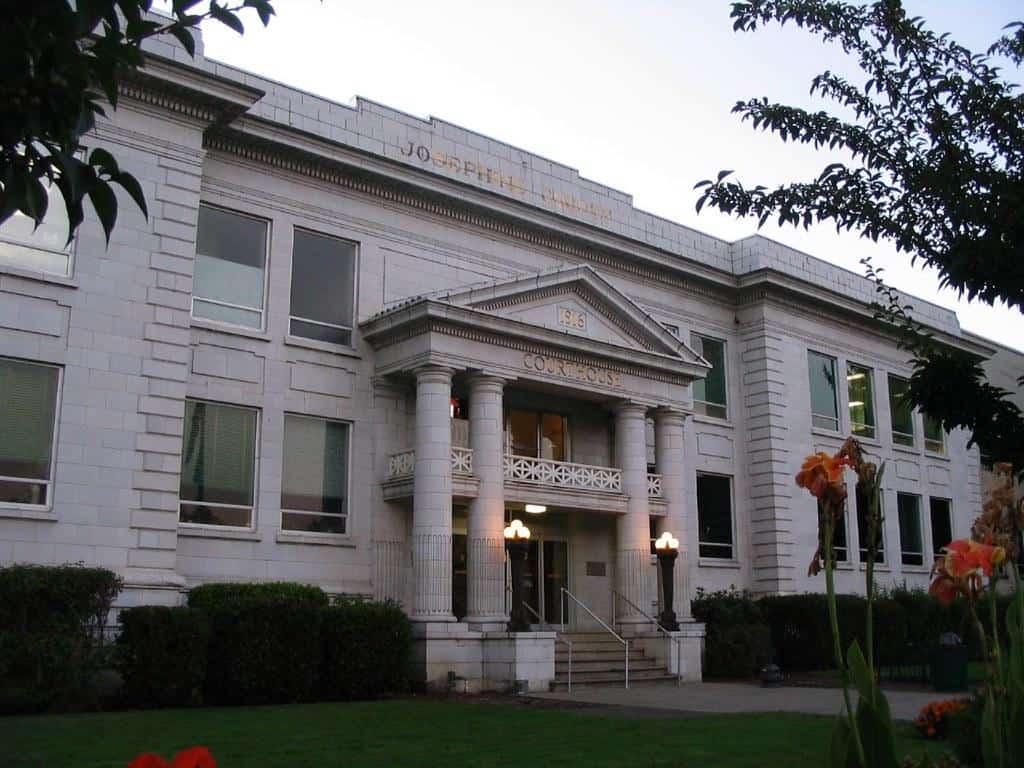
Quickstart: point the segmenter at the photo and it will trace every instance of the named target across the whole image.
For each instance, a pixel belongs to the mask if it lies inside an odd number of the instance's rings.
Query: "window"
[[[52,500],[54,452],[60,369],[53,366],[0,358],[0,472],[0,505],[12,504],[17,505],[49,506]]]
[[[201,204],[198,217],[197,248],[194,271],[192,316],[200,318],[258,329],[263,327],[268,223],[263,220]]]
[[[562,461],[569,461],[567,418],[562,415],[521,410],[510,410],[507,416],[509,449],[513,455]]]
[[[924,562],[924,550],[920,514],[920,498],[916,495],[905,493],[897,493],[901,553],[902,565],[921,566]]]
[[[859,561],[863,563],[868,561],[868,550],[871,543],[869,535],[869,513],[868,500],[858,487],[855,493],[859,547]],[[875,557],[875,563],[885,563],[884,538],[884,517],[878,522],[878,528],[875,532],[875,542],[877,549]],[[884,499],[880,497],[879,501],[880,507]],[[883,510],[879,509],[880,515]]]
[[[187,400],[185,408],[182,467],[180,483],[180,521],[184,523],[242,527],[251,527],[253,518],[257,436],[257,411],[252,408],[191,400]]]
[[[295,229],[293,241],[289,333],[295,336],[343,345],[351,345],[354,312],[356,248],[355,244],[321,234]]]
[[[699,538],[699,557],[726,559],[734,559],[731,487],[731,477],[718,475],[697,474],[697,495]]]
[[[666,323],[662,323],[662,326],[672,335],[678,339],[680,336],[680,329],[678,325],[674,324]]]
[[[909,381],[900,377],[889,375],[888,380],[889,400],[892,424],[892,437],[893,443],[912,447],[914,443],[914,414],[909,395]]]
[[[941,424],[938,420],[931,417],[925,413],[923,420],[924,443],[926,451],[938,454],[945,454],[944,433]]]
[[[848,562],[849,558],[846,519],[845,509],[840,518],[835,522],[833,530],[833,552],[836,563]],[[819,521],[823,516],[822,503],[819,499],[818,504],[818,509]]]
[[[873,372],[870,368],[852,363],[848,363],[847,368],[848,404],[851,433],[861,437],[872,438],[876,437],[873,386]]]
[[[70,248],[67,244],[69,224],[64,201],[58,189],[52,185],[46,183],[48,200],[47,212],[38,229],[31,218],[17,211],[0,226],[0,263],[30,270],[64,276],[70,276],[71,268]]]
[[[835,358],[809,350],[808,355],[811,400],[812,426],[832,431],[839,431],[836,380],[836,362]]]
[[[930,516],[933,553],[936,559],[943,557],[943,550],[952,540],[952,530],[951,503],[949,499],[937,498],[932,497],[930,501]]]
[[[282,529],[292,531],[344,534],[347,529],[348,504],[349,424],[299,415],[286,415],[284,425],[284,455],[281,499]]]
[[[692,337],[695,350],[713,366],[704,379],[695,379],[693,383],[693,395],[695,411],[705,415],[723,419],[727,417],[727,396],[725,342],[695,335]]]

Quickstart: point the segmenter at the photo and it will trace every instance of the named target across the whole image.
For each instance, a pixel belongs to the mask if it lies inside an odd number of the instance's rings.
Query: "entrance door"
[[[549,624],[563,624],[561,588],[568,586],[568,559],[567,542],[554,540],[543,540],[543,580],[544,610],[542,615]]]

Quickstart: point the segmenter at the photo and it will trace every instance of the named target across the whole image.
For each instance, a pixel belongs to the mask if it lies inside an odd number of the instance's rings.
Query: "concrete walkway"
[[[639,684],[627,690],[621,686],[613,687],[583,686],[575,687],[571,694],[564,692],[529,694],[539,699],[634,708],[663,710],[667,715],[670,711],[713,713],[785,712],[830,715],[840,713],[843,700],[839,688],[782,687],[765,688],[755,684],[729,683],[689,683],[678,686],[671,684]],[[938,693],[885,690],[894,720],[913,720],[926,703],[951,696]],[[856,692],[851,695],[856,702]]]

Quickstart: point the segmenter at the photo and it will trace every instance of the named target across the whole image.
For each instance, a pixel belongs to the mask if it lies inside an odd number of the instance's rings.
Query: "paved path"
[[[628,690],[621,687],[576,687],[571,694],[564,692],[530,694],[535,698],[562,701],[668,711],[715,713],[779,712],[795,712],[813,714],[838,714],[842,705],[842,694],[838,688],[786,687],[766,688],[753,684],[727,683],[690,683],[677,686],[673,684],[635,685]],[[894,719],[913,720],[925,704],[948,695],[930,692],[918,692],[887,690],[886,694]]]

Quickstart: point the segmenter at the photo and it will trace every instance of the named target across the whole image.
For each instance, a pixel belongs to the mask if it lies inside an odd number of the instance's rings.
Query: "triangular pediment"
[[[620,347],[675,357],[685,362],[699,364],[705,363],[701,357],[670,333],[633,301],[587,265],[530,275],[449,292],[438,299],[448,303],[541,328]]]

